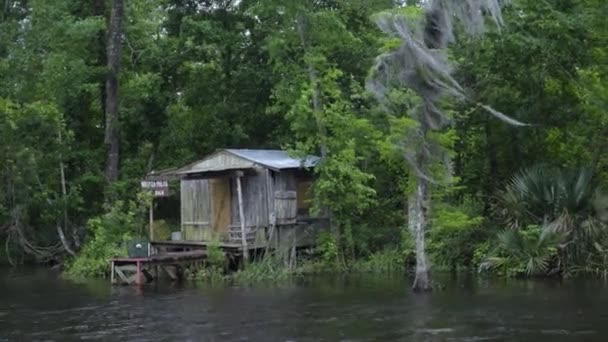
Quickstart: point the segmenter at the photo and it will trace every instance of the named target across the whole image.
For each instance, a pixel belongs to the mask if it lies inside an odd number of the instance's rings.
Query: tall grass
[[[385,273],[401,272],[405,270],[405,254],[397,248],[389,248],[370,254],[367,258],[356,260],[349,268],[350,271],[358,272]]]

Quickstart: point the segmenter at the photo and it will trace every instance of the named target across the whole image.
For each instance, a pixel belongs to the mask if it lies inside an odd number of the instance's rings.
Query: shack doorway
[[[210,180],[211,198],[212,229],[215,235],[221,237],[227,236],[231,219],[231,201],[230,178],[215,178]]]

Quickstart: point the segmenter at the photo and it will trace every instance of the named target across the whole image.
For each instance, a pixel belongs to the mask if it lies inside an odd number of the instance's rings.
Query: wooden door
[[[231,218],[231,195],[229,178],[218,178],[210,180],[212,201],[211,200],[212,214],[212,230],[218,235],[222,236],[227,234]]]
[[[182,240],[200,241],[205,240],[209,230],[211,217],[210,216],[209,185],[206,179],[196,179],[192,180],[181,180],[181,210],[182,232]]]

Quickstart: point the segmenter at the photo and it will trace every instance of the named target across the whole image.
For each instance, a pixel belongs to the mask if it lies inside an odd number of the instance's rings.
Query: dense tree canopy
[[[140,180],[148,171],[187,163],[220,147],[285,148],[297,153],[313,153],[324,156],[314,193],[318,206],[329,206],[343,262],[391,247],[409,249],[409,239],[403,228],[407,219],[407,197],[415,183],[406,160],[415,142],[396,139],[414,126],[406,118],[421,102],[420,94],[405,86],[389,93],[391,112],[365,89],[378,56],[398,49],[400,41],[383,33],[376,25],[379,12],[413,21],[425,2],[388,0],[326,0],[304,1],[254,0],[94,0],[1,0],[0,7],[0,238],[9,261],[61,259],[69,249],[78,252],[99,230],[91,229],[90,219],[111,211],[117,200],[133,200]],[[449,179],[433,189],[429,196],[436,202],[427,231],[432,265],[475,266],[495,253],[496,232],[506,228],[499,198],[510,181],[520,170],[542,165],[552,169],[587,169],[598,189],[608,183],[608,23],[608,4],[602,0],[511,0],[502,11],[504,26],[487,25],[484,36],[468,36],[460,25],[453,26],[455,39],[446,52],[452,74],[467,102],[444,97],[437,102],[448,119],[430,137],[453,160]],[[107,177],[109,123],[119,144],[117,178]],[[494,119],[479,104],[487,105],[530,126],[516,127]],[[123,5],[121,27],[112,27],[113,6]],[[110,38],[117,29],[118,59],[112,62]],[[111,98],[116,95],[117,116],[111,116]],[[433,174],[440,165],[428,164],[423,173]],[[543,220],[527,217],[530,226],[543,224]],[[116,94],[108,86],[115,76]],[[604,247],[605,235],[596,242]]]

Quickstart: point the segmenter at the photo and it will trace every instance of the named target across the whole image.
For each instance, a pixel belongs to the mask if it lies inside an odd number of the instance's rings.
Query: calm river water
[[[110,287],[107,281],[92,281],[80,284],[65,281],[45,270],[22,272],[0,270],[0,341],[53,341],[88,340],[133,341],[608,341],[608,287],[598,282],[511,281],[469,279],[443,280],[444,288],[431,294],[415,295],[409,291],[409,280],[401,277],[361,276],[342,278],[318,278],[283,286],[227,287],[213,288],[204,286],[163,284],[139,289],[132,287]]]

